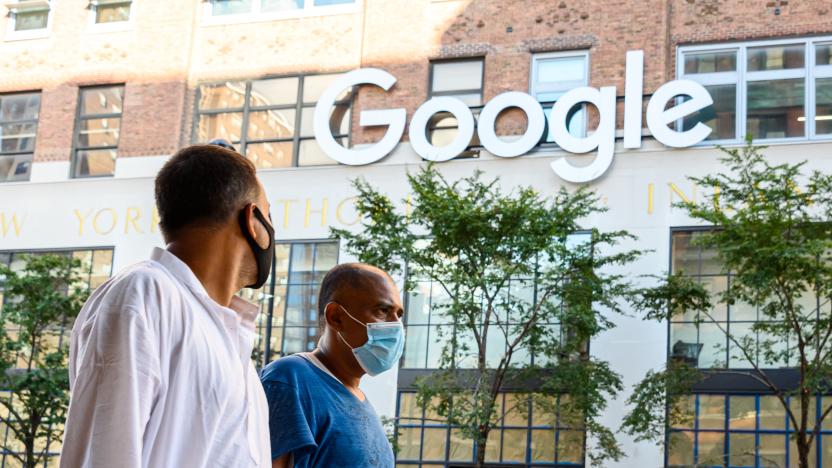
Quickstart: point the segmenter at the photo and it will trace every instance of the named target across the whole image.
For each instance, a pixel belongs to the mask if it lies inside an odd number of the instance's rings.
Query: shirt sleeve
[[[298,459],[297,453],[305,449],[317,447],[307,416],[305,409],[300,399],[297,389],[285,383],[265,380],[263,384],[269,407],[269,419],[271,454],[273,460],[291,451],[294,456],[294,460]]]
[[[79,356],[73,356],[78,360],[66,425],[61,467],[104,467],[141,468],[143,451],[142,441],[152,408],[160,387],[158,352],[143,313],[128,306],[118,310],[99,310],[93,323],[86,325],[87,342]]]

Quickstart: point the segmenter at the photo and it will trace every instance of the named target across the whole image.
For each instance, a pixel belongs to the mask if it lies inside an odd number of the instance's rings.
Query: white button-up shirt
[[[69,369],[72,390],[60,467],[140,468],[271,467],[268,425],[268,408],[264,392],[250,357],[255,339],[254,321],[258,307],[235,296],[229,309],[212,300],[188,266],[170,252],[156,248],[151,260],[132,266],[111,279],[96,290],[80,313],[72,331]]]

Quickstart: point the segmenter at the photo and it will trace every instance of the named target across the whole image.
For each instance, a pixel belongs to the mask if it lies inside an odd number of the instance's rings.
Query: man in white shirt
[[[259,288],[268,278],[274,254],[274,232],[269,217],[269,204],[253,164],[235,151],[214,145],[184,147],[166,163],[156,178],[155,196],[167,250],[155,249],[150,260],[129,267],[97,289],[79,315],[72,331],[69,368],[72,392],[61,459],[61,467],[143,468],[262,467],[271,466],[268,427],[268,403],[250,357],[255,340],[254,322],[259,308],[234,295],[243,287]]]

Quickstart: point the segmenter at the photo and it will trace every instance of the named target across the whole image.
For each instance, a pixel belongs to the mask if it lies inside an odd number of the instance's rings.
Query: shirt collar
[[[218,307],[225,309],[230,309],[240,317],[241,325],[252,331],[255,330],[255,320],[259,312],[259,306],[243,299],[238,296],[233,296],[228,308],[223,307],[211,299],[203,285],[195,275],[187,264],[165,249],[155,247],[152,252],[151,259],[160,264],[187,287],[195,293],[206,298]]]

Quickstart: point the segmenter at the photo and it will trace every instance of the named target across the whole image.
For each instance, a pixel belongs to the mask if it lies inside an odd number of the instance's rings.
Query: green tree
[[[360,232],[333,230],[333,235],[345,239],[347,249],[363,260],[395,273],[405,273],[405,290],[412,289],[415,281],[431,280],[442,288],[448,299],[440,311],[453,326],[439,332],[444,343],[438,370],[418,381],[418,401],[458,428],[463,436],[474,441],[477,466],[484,466],[489,433],[501,420],[496,399],[508,388],[520,389],[515,404],[531,403],[554,419],[559,404],[561,418],[590,435],[595,444],[586,452],[593,463],[620,458],[622,453],[612,431],[598,421],[608,401],[622,389],[621,377],[605,362],[588,353],[589,340],[613,326],[607,316],[618,311],[634,292],[622,275],[603,273],[630,264],[640,253],[628,250],[610,254],[620,241],[631,239],[626,232],[585,231],[584,241],[576,241],[574,234],[583,231],[582,220],[603,211],[595,195],[583,188],[571,193],[564,189],[547,199],[531,188],[517,188],[506,194],[499,186],[499,179],[485,180],[481,173],[456,181],[448,181],[431,166],[407,177],[412,191],[412,208],[408,214],[399,212],[392,201],[363,181],[356,181],[358,212],[364,217]],[[504,351],[493,355],[490,350],[505,343]]]
[[[732,274],[728,289],[712,298],[699,284],[678,274],[662,278],[658,287],[645,289],[635,307],[647,312],[647,319],[666,321],[681,313],[697,313],[697,325],[714,324],[727,334],[731,360],[743,364],[729,368],[727,362],[720,362],[710,369],[694,369],[689,363],[670,361],[664,370],[649,372],[629,400],[632,410],[624,422],[624,430],[642,440],[663,440],[668,424],[677,424],[691,416],[679,409],[679,399],[695,390],[696,385],[718,374],[730,373],[757,382],[778,399],[787,415],[797,450],[800,468],[814,466],[810,459],[811,447],[817,442],[822,422],[832,411],[832,405],[820,409],[820,419],[811,412],[813,398],[832,392],[832,312],[830,306],[832,285],[832,174],[805,171],[805,163],[772,164],[749,138],[746,147],[723,150],[724,173],[690,179],[702,187],[714,187],[714,199],[679,204],[692,219],[715,228],[698,240],[700,244],[715,251],[725,270]],[[759,310],[759,320],[747,333],[727,328],[710,313],[714,304],[746,304]],[[774,368],[782,367],[785,362],[793,370],[794,381],[786,385],[771,376]]]
[[[7,457],[12,457],[28,468],[37,466],[49,458],[48,443],[60,440],[69,400],[69,385],[67,368],[68,348],[67,339],[58,347],[62,324],[71,324],[87,298],[88,287],[79,274],[80,261],[67,256],[51,255],[25,256],[25,265],[19,272],[0,264],[0,289],[3,295],[2,313],[3,325],[0,329],[0,372],[3,378],[0,388],[8,393],[8,397],[0,398],[0,404],[3,408],[1,421],[9,430],[9,436],[1,447],[7,451]]]

